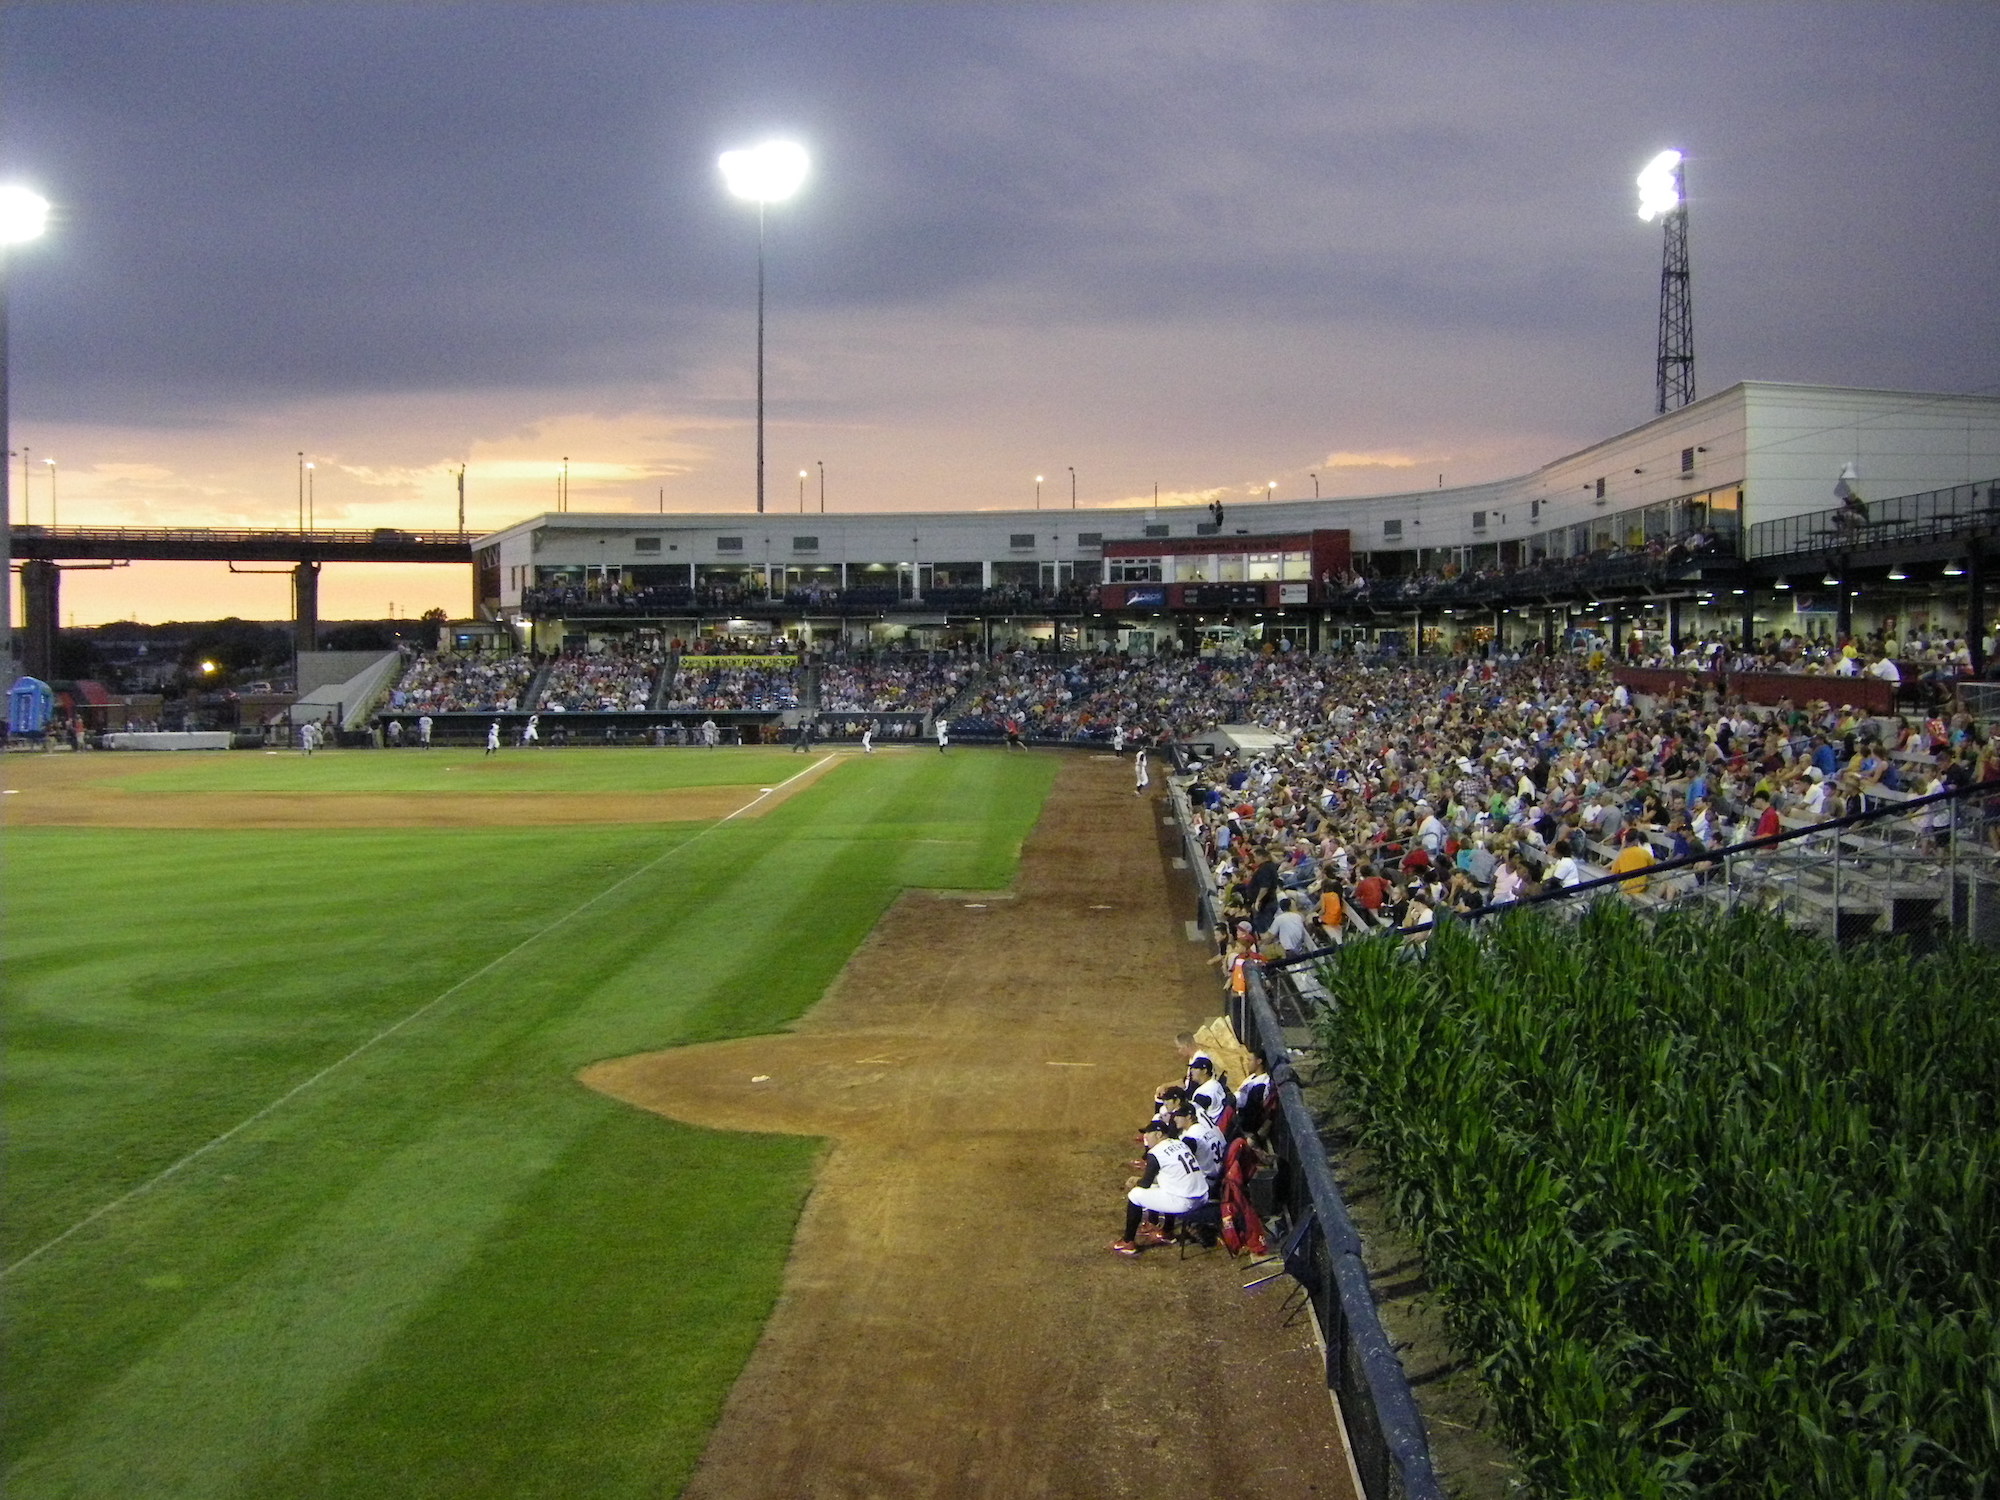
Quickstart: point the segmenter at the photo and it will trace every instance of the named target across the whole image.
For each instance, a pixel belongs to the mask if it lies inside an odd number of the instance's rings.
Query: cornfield
[[[1525,913],[1477,927],[1441,923],[1422,958],[1381,941],[1350,945],[1323,972],[1336,1004],[1320,1025],[1342,1105],[1380,1166],[1391,1214],[1415,1236],[1457,1335],[1494,1397],[1502,1426],[1540,1493],[1549,1497],[1964,1497],[2000,1495],[2000,1104],[2000,970],[1979,950],[1841,952],[1755,912],[1682,912],[1644,920],[1612,902],[1565,926]]]

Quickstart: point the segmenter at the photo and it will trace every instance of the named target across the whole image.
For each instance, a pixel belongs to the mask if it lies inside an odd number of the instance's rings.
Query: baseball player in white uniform
[[[486,737],[485,754],[489,756],[497,754],[500,744],[500,721],[496,719],[490,722]]]
[[[937,747],[940,754],[945,753],[949,744],[948,721],[941,715],[935,722],[935,732]]]
[[[1227,1145],[1224,1135],[1216,1126],[1204,1119],[1194,1104],[1183,1102],[1175,1106],[1169,1120],[1179,1132],[1179,1139],[1193,1154],[1208,1183],[1212,1197],[1222,1174]]]
[[[872,743],[874,731],[874,723],[871,719],[865,723],[861,741],[861,746],[865,754],[872,754]]]
[[[1230,1093],[1214,1075],[1213,1064],[1204,1055],[1190,1061],[1189,1074],[1194,1083],[1190,1099],[1206,1120],[1212,1124],[1217,1120],[1226,1104],[1231,1101]]]
[[[430,748],[432,741],[433,720],[430,715],[424,714],[417,719],[418,741],[421,748]]]
[[[1148,790],[1150,783],[1147,752],[1142,748],[1136,755],[1136,775],[1135,794],[1143,796]]]
[[[1131,1181],[1123,1236],[1110,1247],[1119,1254],[1133,1257],[1146,1247],[1172,1243],[1179,1216],[1207,1203],[1208,1182],[1191,1148],[1172,1136],[1163,1121],[1151,1120],[1140,1134],[1147,1150],[1141,1175]],[[1157,1222],[1142,1232],[1141,1222],[1148,1214],[1158,1216]]]

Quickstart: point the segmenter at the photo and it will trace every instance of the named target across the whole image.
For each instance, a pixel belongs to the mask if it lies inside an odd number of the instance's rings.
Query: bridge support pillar
[[[311,652],[317,650],[319,562],[305,561],[296,565],[293,572],[295,652]]]
[[[55,675],[60,612],[60,568],[55,562],[41,559],[28,559],[20,565],[24,612],[24,629],[21,644],[22,670],[28,675],[47,681]]]

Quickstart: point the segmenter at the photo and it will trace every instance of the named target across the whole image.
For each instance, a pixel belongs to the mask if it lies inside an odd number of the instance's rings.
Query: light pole
[[[1269,481],[1266,486],[1267,494],[1267,501],[1274,498],[1275,490],[1275,481]]]
[[[0,667],[10,681],[14,675],[14,653],[11,629],[11,526],[7,494],[10,477],[8,434],[7,315],[7,254],[9,247],[34,241],[45,232],[50,206],[46,199],[26,188],[11,184],[0,187]]]
[[[1073,466],[1068,466],[1071,483],[1072,497],[1072,510],[1077,509],[1077,495],[1076,472]]]
[[[1316,472],[1312,472],[1310,476],[1313,484],[1313,490],[1315,499],[1320,498],[1319,478]]]
[[[43,461],[48,467],[50,511],[50,525],[53,527],[59,524],[59,517],[57,483],[57,461],[51,457]]]
[[[305,464],[303,450],[297,452],[297,530],[303,533],[305,529],[305,517],[304,480]]]
[[[798,512],[803,515],[804,511],[803,505],[805,482],[808,476],[808,471],[803,469],[798,472]]]
[[[733,196],[757,203],[758,219],[756,383],[757,393],[756,482],[756,509],[761,515],[765,510],[765,206],[789,199],[802,184],[809,168],[809,159],[803,148],[792,142],[773,140],[748,149],[723,152],[718,163]]]
[[[825,475],[825,466],[824,461],[816,461],[819,480],[819,512],[824,515],[826,508]]]
[[[316,510],[314,490],[314,478],[316,467],[314,462],[309,461],[305,464],[306,478],[306,530],[312,530],[316,525]]]
[[[24,524],[32,524],[31,449],[25,443],[19,451],[22,461],[22,494],[23,520]]]
[[[1044,475],[1037,474],[1035,478],[1035,507],[1038,511],[1041,507],[1041,497]]]

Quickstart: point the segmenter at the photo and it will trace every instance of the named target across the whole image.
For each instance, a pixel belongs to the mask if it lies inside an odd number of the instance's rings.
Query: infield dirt
[[[856,953],[825,998],[789,1032],[609,1061],[583,1073],[590,1087],[674,1118],[725,1129],[825,1135],[831,1141],[796,1237],[780,1301],[685,1493],[692,1500],[750,1497],[1034,1497],[1069,1500],[1182,1493],[1285,1497],[1353,1495],[1310,1321],[1287,1297],[1288,1279],[1246,1295],[1247,1271],[1223,1252],[1152,1250],[1131,1261],[1107,1249],[1122,1226],[1123,1188],[1154,1089],[1179,1069],[1171,1038],[1213,1015],[1220,987],[1203,945],[1187,942],[1163,802],[1134,796],[1123,760],[1066,758],[1009,893],[907,892]]]

